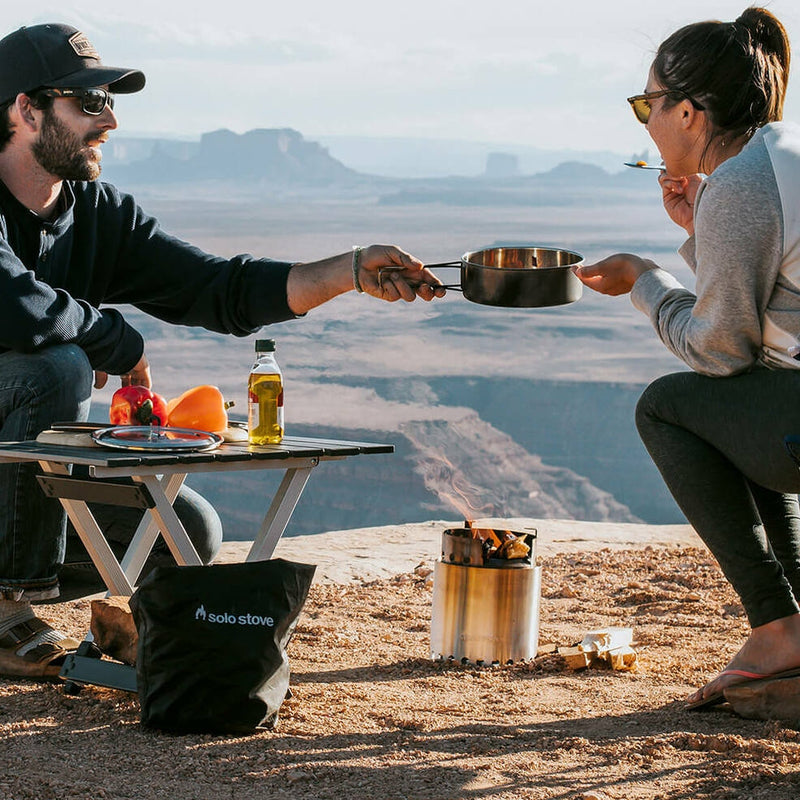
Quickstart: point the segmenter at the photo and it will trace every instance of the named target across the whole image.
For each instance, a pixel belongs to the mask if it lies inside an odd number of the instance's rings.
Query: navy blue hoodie
[[[104,182],[64,182],[58,215],[44,222],[29,210],[0,181],[0,352],[11,350],[26,353],[61,343],[75,343],[85,351],[93,368],[113,374],[124,374],[136,364],[144,351],[143,339],[116,308],[101,308],[102,304],[130,304],[163,321],[241,336],[251,335],[264,325],[295,318],[287,303],[286,282],[291,263],[242,255],[227,259],[212,256],[162,231],[157,221],[143,212],[131,196]]]

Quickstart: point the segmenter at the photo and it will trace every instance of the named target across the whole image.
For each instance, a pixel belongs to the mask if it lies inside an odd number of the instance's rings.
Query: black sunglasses
[[[45,88],[35,93],[48,97],[54,97],[79,98],[81,102],[81,112],[95,116],[102,114],[106,107],[113,109],[114,105],[114,96],[105,89],[97,88],[77,88],[73,89]]]
[[[704,110],[703,106],[699,104],[690,96],[686,93],[679,90],[675,90],[665,89],[637,95],[627,98],[627,102],[631,105],[633,111],[638,121],[645,125],[648,123],[651,110],[650,100],[669,95],[675,96],[688,99],[697,110]]]

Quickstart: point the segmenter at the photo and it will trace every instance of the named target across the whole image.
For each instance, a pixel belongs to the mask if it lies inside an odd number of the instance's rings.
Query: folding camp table
[[[160,531],[179,565],[199,565],[201,561],[172,505],[188,473],[244,470],[283,469],[284,475],[245,560],[252,561],[270,558],[288,523],[313,469],[321,463],[359,455],[392,453],[393,445],[294,437],[285,437],[280,444],[254,447],[244,443],[223,443],[216,449],[198,452],[167,453],[109,449],[95,445],[80,445],[33,441],[0,443],[0,462],[38,462],[42,470],[39,482],[46,495],[60,500],[110,593],[130,596]],[[123,558],[118,561],[87,504],[92,502],[142,508],[145,513]],[[80,651],[68,657],[61,675],[77,683],[97,683],[135,691],[135,675],[130,667],[83,656]],[[70,476],[71,465],[87,465],[89,478],[81,479]]]

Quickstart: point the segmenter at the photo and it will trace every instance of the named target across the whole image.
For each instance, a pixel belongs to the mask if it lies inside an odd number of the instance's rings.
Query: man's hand
[[[121,386],[136,385],[141,385],[152,389],[152,382],[150,368],[146,356],[143,354],[139,361],[130,371],[120,376]],[[97,369],[94,373],[94,388],[98,390],[104,388],[108,380],[108,373]]]
[[[418,297],[426,301],[445,295],[445,289],[441,287],[441,281],[413,256],[395,246],[373,245],[361,251],[359,261],[359,281],[364,292],[389,302],[400,300],[411,302]]]
[[[361,249],[356,253],[350,252],[316,262],[295,264],[289,273],[287,281],[287,298],[289,307],[296,315],[301,315],[339,295],[352,291],[354,287],[354,257],[360,286],[364,292],[384,300],[392,302],[400,299],[411,302],[418,296],[425,300],[444,296],[445,291],[437,277],[423,266],[422,262],[397,247],[390,245],[372,245]]]
[[[148,361],[144,353],[139,361],[130,371],[120,376],[121,386],[140,385],[148,388],[152,388],[152,382],[151,373]]]

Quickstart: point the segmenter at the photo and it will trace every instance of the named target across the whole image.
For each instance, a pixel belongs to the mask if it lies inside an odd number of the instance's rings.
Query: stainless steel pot
[[[430,268],[460,267],[460,285],[444,285],[449,289],[460,289],[469,301],[484,305],[517,308],[528,308],[554,306],[573,302],[581,298],[583,285],[574,273],[573,268],[583,263],[583,255],[569,250],[533,246],[529,247],[498,247],[465,253],[459,261],[425,265]]]

